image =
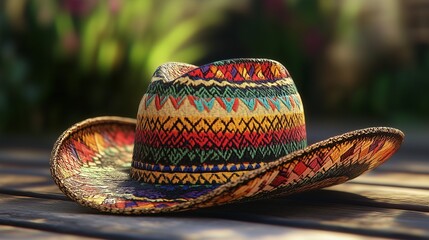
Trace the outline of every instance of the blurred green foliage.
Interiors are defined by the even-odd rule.
[[[195,62],[207,54],[208,47],[203,33],[224,20],[222,12],[236,6],[228,1],[146,1],[134,0],[124,1],[116,0],[104,1],[66,0],[62,1],[48,0],[29,1],[21,0],[6,0],[1,3],[0,20],[1,39],[0,80],[0,130],[14,130],[19,129],[37,131],[48,129],[54,129],[78,120],[85,116],[93,116],[102,114],[134,116],[140,99],[150,79],[151,75],[158,65],[168,61]]]
[[[408,64],[400,68],[389,66],[383,68],[377,69],[367,85],[363,85],[356,88],[355,93],[352,95],[350,104],[353,110],[358,113],[375,116],[387,116],[390,120],[407,124],[414,123],[426,124],[429,116],[429,96],[426,92],[429,88],[429,50],[428,46],[417,46],[415,49],[417,57],[413,60],[412,64]]]
[[[40,132],[57,131],[87,117],[102,115],[117,115],[134,117],[141,97],[155,68],[164,62],[175,61],[199,64],[222,59],[241,57],[258,57],[271,58],[281,62],[288,68],[300,90],[308,115],[374,117],[392,121],[428,118],[429,95],[423,92],[428,89],[429,49],[427,44],[414,44],[406,30],[400,1],[272,0],[263,1],[193,0],[176,1],[172,0],[155,1],[141,0],[4,0],[0,5],[0,132]]]

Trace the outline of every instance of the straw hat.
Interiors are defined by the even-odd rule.
[[[284,195],[340,184],[380,165],[397,151],[403,140],[403,133],[396,129],[384,127],[368,128],[347,133],[307,146],[303,106],[300,96],[288,71],[278,62],[265,59],[235,59],[211,63],[199,67],[181,63],[167,63],[160,66],[154,74],[151,82],[139,105],[137,119],[108,116],[88,119],[72,126],[61,135],[53,148],[51,160],[51,173],[57,185],[67,196],[81,204],[104,212],[137,214],[182,211],[230,203]]]

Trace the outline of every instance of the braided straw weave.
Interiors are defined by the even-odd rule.
[[[51,160],[51,171],[54,181],[67,196],[83,205],[107,212],[134,214],[180,211],[288,194],[334,185],[344,182],[380,165],[398,150],[403,140],[404,134],[397,129],[380,127],[358,130],[331,138],[306,147],[306,136],[303,107],[299,94],[287,70],[279,62],[263,59],[239,59],[216,62],[198,67],[181,63],[167,63],[158,68],[147,91],[140,102],[137,119],[131,119],[111,116],[88,119],[72,126],[61,135],[53,148]]]

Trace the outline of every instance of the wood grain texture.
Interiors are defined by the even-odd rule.
[[[45,240],[59,240],[57,239],[66,240],[71,240],[76,239],[76,235],[64,234],[45,231],[20,227],[10,226],[4,225],[0,225],[0,236],[6,236],[6,238],[10,240],[19,239]],[[79,239],[88,240],[93,239],[97,239],[95,238],[86,237],[82,236],[79,236]]]
[[[271,226],[263,224],[231,220],[219,219],[215,217],[201,217],[202,213],[196,213],[192,216],[188,215],[150,216],[141,216],[135,217],[100,214],[71,202],[56,200],[0,195],[0,224],[7,224],[49,231],[74,234],[78,236],[85,236],[105,238],[150,239],[170,239],[199,238],[204,239],[209,237],[219,239],[259,239],[265,237],[283,238],[293,236],[298,236],[302,230],[289,227]],[[310,230],[305,232],[310,236],[328,235],[332,233],[321,230]],[[352,234],[335,233],[336,236],[347,239],[355,239],[360,236]],[[31,209],[25,209],[20,206],[31,206]]]

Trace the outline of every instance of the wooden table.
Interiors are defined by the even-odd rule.
[[[417,132],[418,137],[412,138],[407,133],[407,140],[400,151],[391,160],[374,171],[347,183],[337,186],[284,198],[267,200],[237,205],[231,205],[177,214],[148,216],[122,216],[102,214],[74,203],[64,196],[50,178],[49,163],[51,140],[46,145],[37,139],[12,139],[4,137],[0,138],[0,238],[15,239],[66,239],[71,238],[182,239],[283,239],[287,237],[294,239],[334,238],[353,239],[373,237],[424,239],[429,238],[429,163],[427,159],[426,134]],[[319,131],[318,136],[312,139],[323,139],[328,131]]]

